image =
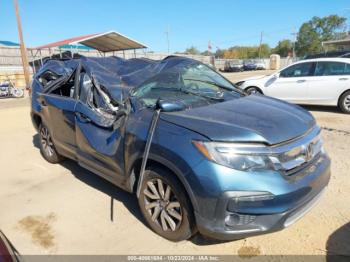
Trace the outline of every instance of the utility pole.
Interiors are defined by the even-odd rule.
[[[292,49],[293,54],[292,52],[293,58],[293,62],[295,59],[296,55],[295,51],[295,47],[297,39],[298,32],[297,34],[296,30],[295,27],[294,27],[292,35],[293,35],[293,51]]]
[[[166,33],[165,31],[167,41],[167,45],[168,55],[170,54],[170,40],[169,39],[170,29],[168,24],[167,28]]]
[[[259,59],[261,59],[262,44],[263,36],[263,32],[262,30],[260,37],[259,52]]]
[[[15,11],[16,15],[18,31],[20,41],[20,45],[21,55],[23,67],[24,74],[26,85],[26,89],[29,89],[30,84],[29,67],[28,59],[27,55],[27,51],[24,43],[22,29],[20,14],[19,13],[18,0],[14,0]]]

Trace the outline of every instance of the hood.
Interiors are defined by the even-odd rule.
[[[201,134],[214,141],[241,142],[260,142],[272,145],[287,141],[303,135],[315,125],[315,121],[311,114],[302,108],[276,99],[258,95],[250,95],[233,100],[212,105],[179,112],[161,114],[161,119],[186,128]]]

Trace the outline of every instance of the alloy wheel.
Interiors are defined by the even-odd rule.
[[[146,187],[143,192],[145,197],[144,198],[145,209],[147,210],[149,215],[154,223],[161,227],[163,231],[176,231],[179,227],[182,221],[182,209],[181,205],[172,188],[161,180],[157,178],[148,181]]]
[[[349,111],[350,111],[350,95],[349,95],[345,97],[344,100],[343,104],[345,109]]]
[[[48,129],[44,126],[43,126],[40,133],[41,135],[41,141],[43,149],[45,153],[48,157],[52,157],[54,153],[54,148],[50,133],[49,133]]]
[[[258,90],[254,88],[251,88],[247,90],[248,94],[257,94],[260,92]]]

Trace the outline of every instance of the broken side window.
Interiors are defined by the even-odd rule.
[[[64,76],[57,74],[50,70],[48,70],[38,76],[37,78],[44,90],[44,92],[61,96],[74,98],[74,84],[75,74]]]
[[[46,71],[38,77],[38,81],[40,82],[43,87],[44,87],[56,80],[57,80],[60,76],[53,72],[49,70],[47,71]]]
[[[80,101],[86,104],[96,113],[101,117],[105,118],[105,119],[110,121],[114,121],[116,117],[116,113],[118,110],[118,108],[113,106],[106,98],[107,95],[103,93],[103,91],[98,89],[93,83],[91,77],[86,73],[84,72],[80,74],[80,88],[79,97]]]
[[[73,98],[74,96],[74,77],[75,79],[74,74],[70,79],[59,87],[55,89],[50,93],[66,97],[70,97]]]

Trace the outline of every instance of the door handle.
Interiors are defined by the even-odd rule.
[[[76,115],[79,121],[83,123],[89,123],[91,122],[90,118],[89,118],[85,115],[81,113],[76,113]]]
[[[302,83],[306,82],[306,80],[297,80],[296,83]]]
[[[340,81],[344,81],[350,79],[348,78],[339,78]]]

